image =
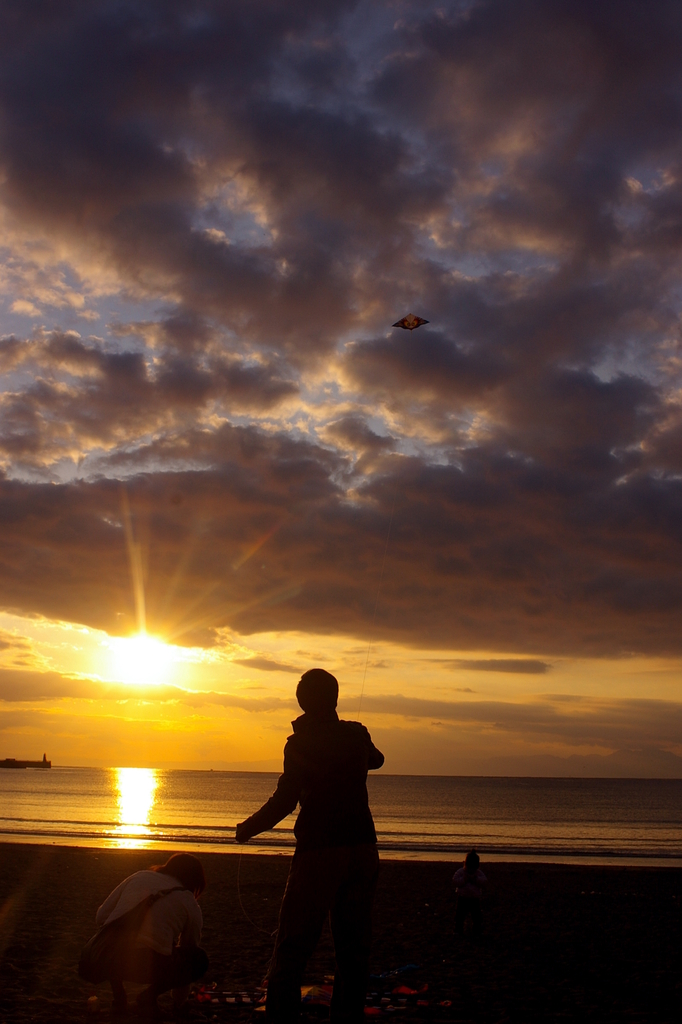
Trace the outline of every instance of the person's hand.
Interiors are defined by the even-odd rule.
[[[246,843],[251,838],[251,834],[248,829],[247,822],[242,822],[236,825],[236,842],[242,844]]]

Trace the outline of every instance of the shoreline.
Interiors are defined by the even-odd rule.
[[[249,855],[267,857],[293,857],[295,843],[270,845],[250,842],[242,847],[229,839],[223,843],[165,839],[142,841],[112,838],[107,841],[100,836],[89,838],[79,837],[71,843],[67,837],[49,833],[34,835],[0,832],[0,845],[39,847],[148,853],[178,851],[193,852],[197,855]],[[489,850],[483,845],[476,845],[478,852],[487,862],[499,864],[525,864],[605,867],[682,868],[682,854],[636,854],[611,850],[602,853],[553,851],[549,849],[531,850]],[[403,848],[379,845],[380,858],[386,862],[460,864],[468,850],[464,846],[451,851],[429,848]]]
[[[481,858],[489,883],[483,906],[482,938],[453,935],[455,899],[452,862],[383,859],[375,904],[371,972],[377,976],[413,963],[419,966],[400,979],[413,988],[429,985],[429,1008],[400,1015],[408,1022],[544,1024],[549,1020],[619,1024],[629,1021],[664,1022],[677,1020],[682,992],[678,963],[682,885],[682,869],[672,866],[577,865],[494,861]],[[109,1021],[110,995],[106,986],[91,986],[78,979],[76,967],[81,948],[94,931],[95,909],[124,877],[161,859],[158,849],[132,850],[0,842],[0,1020],[20,1024],[47,1024],[55,1019],[82,1024],[88,998],[97,993],[101,1008],[98,1020]],[[211,964],[207,978],[223,990],[251,990],[261,983],[271,957],[274,931],[289,866],[288,856],[262,856],[245,848],[241,858],[219,853],[200,853],[209,883],[201,902],[205,928],[202,942]],[[318,985],[333,969],[333,946],[327,925],[303,981]],[[252,1018],[247,1009],[220,1007],[217,1020],[245,1023]],[[374,980],[374,988],[396,983]],[[211,1020],[213,1008],[201,1020]]]

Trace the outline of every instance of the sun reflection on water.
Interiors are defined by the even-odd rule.
[[[158,784],[158,774],[155,769],[137,768],[116,768],[113,773],[117,796],[119,824],[113,830],[115,845],[122,848],[134,848],[147,845],[152,836],[149,824]]]

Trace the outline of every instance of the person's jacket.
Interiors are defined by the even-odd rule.
[[[96,923],[99,928],[118,919],[151,896],[166,893],[149,907],[135,939],[136,945],[151,948],[163,955],[170,956],[179,939],[181,945],[199,945],[203,923],[201,910],[193,894],[175,877],[151,870],[140,870],[127,878],[116,887],[99,908],[96,915]]]
[[[339,720],[336,711],[322,714],[304,714],[292,723],[294,733],[288,738],[284,752],[284,768],[273,796],[253,815],[239,827],[238,834],[242,840],[272,828],[300,803],[301,808],[294,828],[298,850],[361,844],[376,842],[376,835],[368,801],[366,779],[368,770],[381,768],[385,757],[374,745],[366,728],[361,723]]]

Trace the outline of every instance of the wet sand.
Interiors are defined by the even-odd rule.
[[[681,942],[682,870],[675,868],[634,868],[482,863],[490,881],[484,907],[484,926],[481,938],[453,936],[455,898],[451,883],[453,864],[385,861],[376,902],[372,967],[377,975],[412,962],[421,966],[400,979],[412,988],[429,985],[429,1007],[410,1007],[393,1015],[394,1020],[528,1024],[532,1022],[592,1022],[600,1023],[679,1021],[682,1002]],[[75,972],[81,947],[93,932],[94,910],[121,878],[164,857],[143,851],[116,851],[0,843],[0,1024],[86,1020],[87,997],[98,994],[100,1009],[90,1020],[109,1020],[110,995],[106,987],[82,983]],[[288,870],[288,858],[243,855],[240,867],[238,855],[203,854],[209,885],[201,901],[205,918],[204,945],[212,962],[208,978],[222,989],[249,990],[260,984],[269,963],[278,909]],[[309,968],[307,982],[320,983],[333,969],[333,952],[327,928]],[[252,1019],[250,1010],[222,1005],[197,1007],[198,1019],[240,1022]],[[396,981],[372,983],[376,991],[395,986]],[[238,899],[237,869],[244,909],[253,923],[246,920]]]

